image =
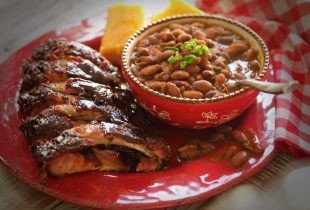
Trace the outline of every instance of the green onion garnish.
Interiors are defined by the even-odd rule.
[[[192,50],[196,45],[197,47],[196,39],[190,39],[192,40],[183,43],[181,47],[181,49],[191,49]]]
[[[222,67],[215,66],[213,69],[217,74],[221,72],[223,69]]]
[[[205,54],[209,53],[209,48],[205,45],[204,44],[198,45],[197,43],[197,39],[192,39],[186,42],[185,42],[181,45],[181,49],[184,49],[191,50],[191,54],[184,57],[182,62],[180,64],[180,68],[183,69],[190,64],[192,64],[196,56],[207,55]],[[179,49],[176,47],[168,46],[163,48],[165,49],[163,50],[172,50],[176,51],[175,54],[175,55],[169,57],[168,59],[168,63],[171,64],[175,63],[177,60],[181,60],[180,59]],[[221,69],[217,71],[219,72],[223,69]]]
[[[197,56],[203,55],[207,55],[205,54],[209,53],[209,49],[206,45],[202,44],[203,45],[198,45],[194,47],[194,51],[193,51],[195,55],[199,55]]]
[[[192,64],[196,57],[195,55],[186,55],[180,65],[180,68],[183,69],[187,66],[187,65]]]
[[[171,64],[175,63],[176,61],[180,59],[180,56],[178,50],[177,52],[176,50],[175,55],[169,57],[168,59],[168,63]]]

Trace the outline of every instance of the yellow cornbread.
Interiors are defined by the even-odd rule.
[[[187,14],[203,14],[203,11],[200,10],[191,5],[186,3],[182,0],[170,0],[170,6],[163,12],[153,16],[151,19],[152,22],[165,17],[174,15]]]
[[[142,7],[137,5],[113,5],[108,10],[107,22],[106,27],[104,31],[104,35],[102,39],[100,49],[100,53],[108,59],[112,63],[119,66],[121,63],[121,56],[123,47],[125,43],[132,34],[138,29],[144,25],[144,13]]]

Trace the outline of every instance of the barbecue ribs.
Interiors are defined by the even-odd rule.
[[[51,175],[58,176],[88,171],[144,172],[158,170],[164,167],[169,157],[170,151],[169,146],[158,136],[154,119],[136,103],[130,91],[115,67],[96,51],[82,44],[62,39],[50,39],[34,49],[31,57],[25,60],[22,67],[23,81],[19,101],[24,120],[20,128],[29,142],[32,151],[37,160]]]

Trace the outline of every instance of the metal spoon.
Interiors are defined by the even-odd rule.
[[[260,81],[252,79],[247,79],[249,80],[236,80],[236,84],[240,84],[243,85],[259,90],[263,92],[275,94],[286,93],[290,92],[295,88],[296,88],[299,83],[298,81],[294,80],[287,83],[276,83]]]

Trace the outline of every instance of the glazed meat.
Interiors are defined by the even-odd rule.
[[[62,176],[75,173],[87,171],[110,171],[127,172],[130,170],[130,166],[129,162],[127,163],[125,158],[118,152],[111,150],[104,150],[93,148],[91,148],[91,151],[86,153],[86,152],[82,153],[78,152],[71,152],[65,153],[54,158],[46,162],[46,167],[48,171],[52,174],[56,176]]]
[[[70,57],[77,60],[82,59],[87,60],[91,62],[95,65],[104,70],[105,72],[110,74],[121,81],[121,78],[117,71],[117,68],[112,65],[107,59],[100,55],[100,53],[94,50],[87,46],[77,42],[71,41],[61,38],[59,39],[50,39],[40,45],[34,49],[31,58],[34,60],[56,60]]]
[[[130,91],[124,87],[116,88],[112,88],[108,86],[77,78],[70,78],[63,82],[53,83],[44,83],[28,91],[23,92],[20,97],[20,104],[24,113],[29,114],[34,107],[39,105],[43,107],[47,104],[51,105],[55,104],[70,103],[76,103],[80,98],[84,98],[92,101],[98,104],[103,105],[114,105],[120,108],[127,109],[129,113],[135,110],[129,110],[129,108],[134,106],[127,106],[130,105],[134,105],[135,103],[133,99]]]
[[[24,121],[20,128],[29,142],[34,155],[39,163],[52,175],[59,176],[81,172],[93,171],[141,172],[158,170],[164,167],[170,152],[169,148],[156,131],[156,124],[153,118],[136,103],[129,89],[123,81],[116,68],[97,52],[88,47],[81,44],[63,39],[53,39],[45,42],[33,50],[31,58],[26,59],[22,67],[23,81],[19,99],[19,104],[24,115]]]
[[[60,154],[75,151],[81,151],[87,148],[97,146],[104,146],[105,148],[109,148],[109,146],[117,146],[120,148],[128,148],[137,151],[141,154],[141,157],[149,158],[153,160],[157,163],[157,167],[154,169],[159,169],[167,159],[168,148],[162,140],[150,138],[142,138],[132,129],[114,124],[110,123],[103,122],[96,124],[90,124],[79,126],[63,131],[59,136],[49,139],[42,138],[35,143],[32,148],[39,162],[44,162],[57,156]]]
[[[23,77],[23,89],[29,89],[40,84],[47,82],[61,82],[65,81],[69,78],[81,78],[96,82],[113,86],[117,86],[117,84],[121,83],[121,80],[110,73],[106,72],[102,69],[87,60],[80,58],[78,59],[66,58],[64,59],[48,61],[43,60],[37,61],[31,59],[25,60],[22,67]]]

